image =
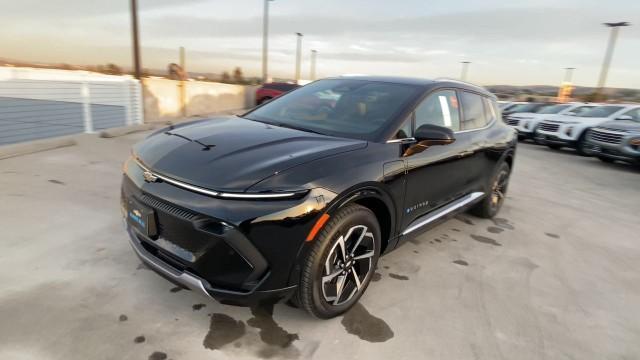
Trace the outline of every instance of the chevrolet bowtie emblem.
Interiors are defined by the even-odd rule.
[[[158,179],[159,178],[149,171],[144,171],[143,174],[144,180],[148,182],[156,182]]]

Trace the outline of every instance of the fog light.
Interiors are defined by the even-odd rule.
[[[573,127],[569,127],[565,130],[565,134],[568,136],[572,136],[572,133]]]
[[[635,146],[640,146],[640,138],[636,138],[638,139],[633,139],[630,141],[630,145]]]

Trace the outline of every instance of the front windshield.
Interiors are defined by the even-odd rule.
[[[589,111],[595,107],[593,106],[582,106],[580,107],[574,108],[574,109],[570,111],[577,116],[583,116],[581,115]]]
[[[568,109],[571,105],[561,104],[557,104],[559,105],[552,105],[546,106],[539,110],[537,113],[542,114],[555,114],[559,113],[564,110]]]
[[[519,104],[509,109],[510,112],[517,113],[533,112],[539,105],[540,104]]]
[[[625,107],[619,106],[601,106],[592,109],[580,115],[580,117],[595,118],[603,118],[608,117],[614,113],[624,108]]]
[[[366,139],[381,129],[412,99],[417,95],[420,89],[415,86],[382,82],[348,79],[328,79],[314,82],[276,99],[244,115],[245,118],[275,125],[335,136]]]

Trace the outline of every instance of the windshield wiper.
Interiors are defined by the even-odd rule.
[[[202,148],[203,151],[207,151],[216,146],[217,145],[207,145],[197,140],[193,139],[191,139],[183,135],[175,133],[169,132],[171,131],[166,131],[165,134],[179,137],[186,140],[200,145],[204,148]]]

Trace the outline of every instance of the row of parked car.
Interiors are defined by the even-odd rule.
[[[617,160],[640,165],[640,104],[562,103],[558,104],[538,103],[502,103],[503,119],[506,123],[516,129],[521,139],[529,139],[555,150],[566,147],[573,148],[582,156],[595,156],[605,162],[612,162]]]

